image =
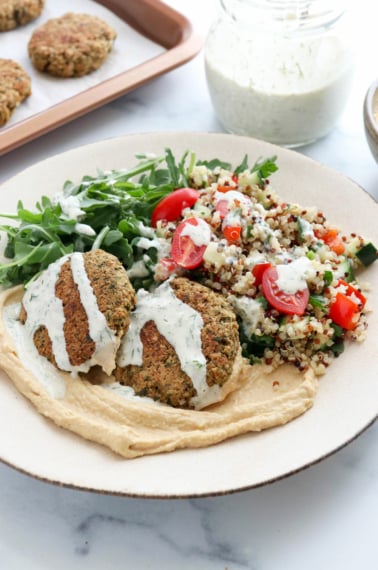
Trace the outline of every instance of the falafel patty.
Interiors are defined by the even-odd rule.
[[[6,124],[16,107],[27,97],[31,94],[31,81],[29,76],[20,64],[13,60],[0,58],[0,126]]]
[[[115,355],[122,337],[128,329],[130,319],[129,315],[135,304],[135,294],[124,267],[116,257],[102,250],[94,250],[83,254],[75,254],[83,257],[84,268],[96,301],[98,309],[105,317],[107,325],[115,334],[113,351],[113,362],[108,363],[105,349],[103,356],[104,362],[102,366],[107,373],[111,372],[115,365]],[[88,316],[85,306],[86,302],[81,296],[77,280],[75,281],[72,269],[72,255],[61,266],[55,284],[55,297],[61,300],[63,306],[64,320],[63,332],[66,349],[70,364],[74,367],[82,366],[93,358],[97,348],[96,343],[90,332],[90,319],[93,315]],[[34,332],[33,341],[40,355],[46,357],[55,367],[59,368],[48,328],[43,324]],[[25,324],[28,317],[28,309],[23,304],[19,318]],[[43,285],[39,290],[40,294],[44,293]],[[34,302],[32,298],[29,307]]]
[[[103,20],[93,15],[77,13],[67,13],[61,17],[50,19],[34,31],[28,43],[28,53],[33,64],[38,70],[63,78],[83,76],[99,68],[108,56],[112,48],[116,35],[115,30]]]
[[[174,347],[159,331],[159,324],[149,319],[140,330],[140,337],[143,347],[142,366],[131,364],[123,366],[120,358],[114,372],[116,380],[125,385],[131,386],[137,395],[146,396],[174,407],[195,409],[200,409],[210,404],[197,401],[197,391],[192,380],[187,373],[183,371],[180,359]],[[231,377],[236,359],[240,351],[238,327],[235,315],[225,299],[205,286],[182,277],[178,277],[169,282],[176,298],[190,307],[199,314],[203,322],[200,335],[202,353],[205,358],[206,372],[206,383],[209,388],[217,386],[221,389]],[[183,334],[182,329],[173,332],[178,336]],[[183,326],[190,327],[192,323],[186,322]],[[225,391],[219,399],[224,399]],[[127,336],[123,342],[127,343]],[[166,318],[170,318],[167,312]]]
[[[7,31],[26,24],[35,19],[41,14],[45,4],[45,0],[0,0],[0,31]]]

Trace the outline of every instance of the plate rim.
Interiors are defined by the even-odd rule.
[[[268,485],[304,470],[335,454],[357,438],[374,424],[378,417],[378,412],[357,432],[335,448],[300,466],[281,474],[250,485],[244,485],[223,490],[207,491],[195,493],[188,493],[176,494],[120,491],[88,487],[78,484],[64,482],[40,475],[16,465],[0,457],[0,462],[22,473],[44,482],[63,487],[97,493],[136,498],[170,499],[221,496]],[[222,138],[226,140],[232,137],[239,139],[244,139],[247,143],[260,144],[267,148],[292,156],[294,154],[301,157],[300,160],[310,161],[315,167],[320,167],[354,185],[356,189],[364,192],[377,205],[377,200],[360,185],[350,178],[312,158],[291,149],[286,149],[263,141],[226,133],[186,131],[159,131],[155,132],[132,133],[115,137],[111,137],[72,147],[35,163],[27,167],[0,184],[0,200],[2,188],[21,175],[26,175],[29,171],[54,160],[59,160],[63,157],[79,151],[85,151],[94,147],[100,147],[104,144],[118,144],[126,139],[130,140],[138,138],[159,137],[164,141],[165,136],[183,137],[190,136]]]

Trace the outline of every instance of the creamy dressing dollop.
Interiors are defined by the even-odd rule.
[[[316,270],[311,262],[308,258],[305,257],[296,259],[290,263],[286,264],[281,264],[276,266],[278,277],[276,282],[279,289],[288,294],[293,294],[299,291],[307,288],[307,280],[312,278],[316,275]]]
[[[182,232],[181,231],[181,236],[188,236],[196,246],[200,247],[204,245],[209,245],[211,238],[211,230],[209,225],[201,218],[196,218],[198,224],[186,224]]]
[[[260,318],[263,318],[264,311],[262,305],[255,299],[245,296],[237,297],[231,294],[228,299],[233,307],[236,314],[241,318],[243,331],[249,339],[255,332]]]

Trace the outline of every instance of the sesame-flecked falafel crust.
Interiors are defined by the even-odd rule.
[[[202,350],[206,360],[206,381],[209,386],[217,385],[221,387],[225,384],[232,374],[235,361],[240,348],[238,326],[235,315],[228,303],[222,296],[202,285],[181,276],[171,281],[170,285],[174,292],[176,297],[200,313],[204,323],[201,334]],[[114,372],[116,380],[125,385],[131,386],[137,395],[146,396],[174,407],[193,408],[191,401],[197,394],[192,382],[188,375],[183,371],[178,357],[174,348],[158,330],[156,324],[152,321],[148,321],[141,330],[141,338],[143,345],[143,366],[129,365],[123,368],[118,365]]]
[[[0,0],[0,32],[11,30],[24,25],[36,19],[41,14],[45,4],[45,0]]]
[[[116,35],[115,30],[103,20],[95,16],[81,13],[68,13],[60,17],[50,19],[34,31],[28,43],[28,52],[33,65],[39,70],[54,76],[65,78],[83,76],[96,70],[102,65],[112,48]]]
[[[16,107],[27,97],[31,94],[31,81],[29,76],[20,64],[10,59],[4,59],[0,58],[0,126],[6,124]]]
[[[120,339],[127,331],[130,321],[129,314],[135,305],[135,294],[124,268],[116,257],[102,250],[94,250],[83,254],[85,269],[97,300],[98,307],[105,317],[108,325]],[[56,297],[62,300],[65,318],[64,333],[68,355],[73,366],[79,366],[91,358],[96,349],[96,345],[90,336],[88,318],[80,298],[78,285],[74,282],[69,259],[62,266],[55,288]],[[34,343],[40,355],[46,357],[53,365],[57,366],[50,337],[45,326],[40,326],[34,334]],[[27,317],[26,312],[22,306],[20,321],[25,322]]]

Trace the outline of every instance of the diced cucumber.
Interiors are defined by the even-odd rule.
[[[366,244],[358,251],[356,253],[357,258],[359,259],[364,266],[367,266],[377,260],[377,254],[378,254],[377,250],[374,245],[370,242]]]
[[[218,250],[216,242],[210,242],[206,248],[203,258],[205,263],[209,264],[214,265],[216,272],[225,264],[225,256],[223,252]]]
[[[334,273],[334,277],[338,279],[342,279],[347,282],[351,282],[355,280],[355,276],[354,273],[353,268],[350,261],[347,257],[343,256],[340,256],[341,260],[337,270]]]

